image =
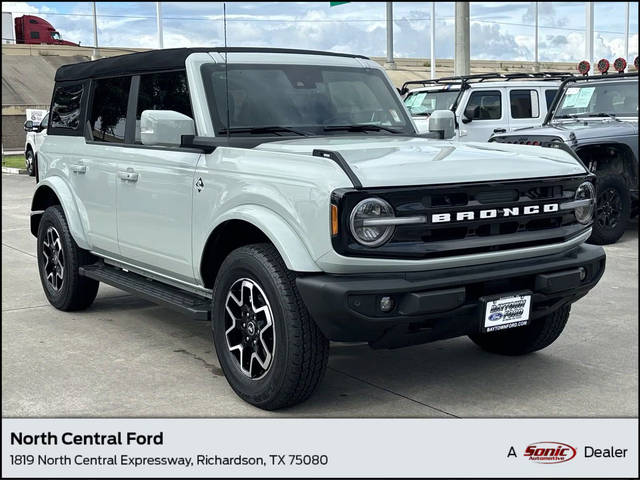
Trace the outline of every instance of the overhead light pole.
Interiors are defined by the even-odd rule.
[[[435,45],[436,39],[435,24],[436,26],[435,17],[435,3],[433,0],[431,3],[431,15],[430,22],[431,26],[430,31],[430,58],[431,56],[430,65],[430,78],[434,80],[436,73],[436,68]]]
[[[454,70],[454,75],[458,76],[463,75],[468,75],[470,72],[470,25],[469,2],[455,2],[455,47]]]
[[[535,2],[534,13],[535,11],[535,24],[534,47],[534,71],[538,72],[540,70],[539,61],[539,2]]]
[[[585,43],[585,58],[589,61],[591,65],[594,65],[594,2],[585,2],[586,27],[585,36],[586,34]]]
[[[385,68],[390,69],[395,69],[396,65],[394,61],[393,50],[393,2],[386,2],[386,9],[387,51],[387,56],[385,66]]]
[[[163,48],[163,32],[162,19],[161,2],[156,2],[156,10],[157,30],[158,48],[161,49]]]
[[[630,2],[625,2],[625,28],[624,51],[624,57],[626,61],[628,61],[629,51],[629,32],[630,10]]]
[[[99,48],[98,43],[97,18],[96,6],[96,2],[92,2],[93,8],[93,25],[94,43],[94,47],[92,55],[92,60],[99,58],[98,51]]]

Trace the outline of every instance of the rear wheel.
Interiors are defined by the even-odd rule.
[[[26,153],[25,156],[25,165],[27,173],[30,177],[35,175],[35,156],[32,150],[29,148]]]
[[[79,248],[70,233],[64,213],[60,206],[56,205],[46,209],[41,219],[38,230],[37,249],[38,264],[41,282],[48,301],[56,308],[65,311],[83,310],[92,304],[97,294],[99,282],[79,275],[79,267],[94,262],[95,258],[87,251]]]
[[[323,377],[328,361],[328,342],[309,315],[296,288],[294,274],[287,269],[275,248],[269,244],[255,244],[236,249],[225,260],[220,268],[214,287],[212,325],[216,351],[222,368],[231,387],[244,400],[260,408],[272,410],[297,404],[307,399],[313,392]]]
[[[597,196],[595,217],[590,242],[601,245],[615,243],[624,233],[630,218],[631,208],[631,200],[629,190],[623,178],[615,174],[605,174],[597,177]]]
[[[535,320],[525,327],[518,327],[493,333],[486,333],[470,335],[471,340],[483,349],[492,353],[515,356],[527,354],[545,348],[553,343],[561,334],[568,320],[571,306],[567,305],[546,316]]]

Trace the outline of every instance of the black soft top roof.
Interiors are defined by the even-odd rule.
[[[330,52],[305,50],[269,48],[235,47],[219,48],[211,47],[203,48],[183,48],[165,49],[134,53],[73,64],[64,65],[57,70],[55,77],[55,82],[62,82],[97,77],[116,76],[146,72],[184,68],[186,59],[191,53],[202,52],[218,52],[223,53],[228,52],[281,53],[334,56],[367,59],[363,56]]]

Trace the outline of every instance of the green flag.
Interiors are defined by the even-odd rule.
[[[338,1],[334,2],[330,2],[330,7],[336,6],[344,4],[350,3],[352,2],[342,1]]]

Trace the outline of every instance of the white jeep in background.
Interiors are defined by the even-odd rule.
[[[25,167],[29,176],[35,176],[35,172],[37,167],[37,159],[38,153],[43,142],[47,136],[47,132],[49,115],[48,112],[42,119],[39,124],[35,124],[32,120],[27,120],[24,124],[24,129],[26,133],[24,152],[25,152]]]
[[[571,305],[597,284],[605,268],[604,249],[583,243],[590,235],[594,209],[594,177],[570,151],[496,143],[453,142],[454,120],[452,111],[433,112],[428,133],[420,136],[383,68],[366,57],[325,52],[256,48],[194,48],[150,51],[64,66],[57,70],[47,139],[38,154],[37,185],[31,208],[31,231],[37,238],[37,259],[42,287],[51,305],[66,312],[90,307],[102,281],[171,308],[186,316],[211,322],[216,353],[229,384],[242,399],[265,410],[286,407],[307,399],[320,382],[328,364],[329,341],[367,342],[374,348],[395,348],[465,335],[486,351],[517,356],[545,348],[559,337],[568,319]]]
[[[488,141],[492,134],[509,132],[521,128],[541,125],[558,89],[561,79],[571,75],[567,73],[525,73],[503,74],[494,73],[442,78],[433,80],[406,81],[401,90],[406,105],[420,133],[428,131],[429,116],[436,110],[452,110],[456,117],[456,139],[463,141]],[[409,90],[410,85],[421,85],[421,87]]]

